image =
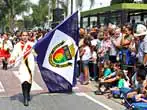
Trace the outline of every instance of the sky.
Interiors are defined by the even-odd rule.
[[[111,0],[95,0],[95,2],[93,8],[101,7],[106,6],[108,6],[109,5]],[[85,10],[89,9],[90,4],[89,1],[90,0],[85,0],[87,2],[83,2],[83,10]],[[32,3],[37,4],[38,4],[39,0],[30,0]],[[84,1],[84,0],[83,0],[83,1]]]
[[[37,4],[38,4],[39,0],[30,0],[32,3]]]
[[[111,0],[95,0],[94,5],[93,4],[92,8],[99,8],[107,6],[111,5],[110,4]],[[84,0],[87,2],[83,2],[83,10],[82,8],[83,11],[88,10],[89,10],[90,4],[89,0]]]
[[[16,19],[18,20],[22,20],[23,19],[22,15],[16,15]],[[32,13],[33,12],[31,8],[29,12],[25,12],[24,15],[26,15],[26,16]],[[37,4],[39,3],[39,0],[30,0],[32,3]]]

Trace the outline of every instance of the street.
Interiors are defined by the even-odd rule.
[[[147,39],[147,0],[77,0],[0,0],[0,110],[81,110],[123,110],[132,109],[147,110]]]
[[[77,83],[76,87],[73,88],[73,93],[69,94],[49,94],[45,85],[41,78],[40,73],[36,65],[36,70],[31,92],[31,102],[29,103],[29,107],[25,107],[23,104],[23,99],[21,89],[21,85],[20,85],[18,69],[16,68],[10,68],[6,71],[1,69],[0,71],[1,75],[0,80],[0,96],[1,96],[0,100],[0,104],[1,110],[50,110],[60,110],[80,110],[78,109],[85,110],[115,110],[117,109],[122,110],[126,109],[120,104],[120,100],[114,99],[108,99],[104,96],[98,96],[94,95],[93,91],[96,90],[96,82],[92,81],[91,82],[89,85],[86,85],[84,86]]]

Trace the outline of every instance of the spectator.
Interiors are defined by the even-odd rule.
[[[121,46],[121,44],[120,46],[121,42],[122,36],[120,28],[117,28],[114,33],[114,34],[111,38],[111,43],[112,41],[110,51],[109,55],[110,54],[109,58],[112,63],[115,63],[117,60],[117,55],[119,50]]]
[[[144,25],[140,24],[138,24],[136,29],[136,33],[134,35],[135,37],[139,37],[140,43],[139,41],[138,50],[138,55],[137,53],[139,63],[144,64],[142,65],[147,65],[147,29]]]
[[[90,49],[91,43],[88,38],[85,38],[83,42],[83,46],[80,52],[81,59],[82,63],[81,61],[82,65],[82,69],[84,76],[84,81],[82,83],[83,85],[87,85],[89,82],[89,61],[91,57],[91,50]]]

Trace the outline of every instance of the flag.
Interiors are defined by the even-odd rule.
[[[63,93],[72,92],[72,88],[75,83],[75,77],[76,59],[77,54],[79,33],[78,30],[78,12],[76,12],[73,14],[68,18],[60,24],[54,29],[48,33],[41,39],[40,39],[34,47],[34,49],[37,54],[37,62],[43,79],[50,93]]]

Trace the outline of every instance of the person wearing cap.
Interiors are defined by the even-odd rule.
[[[135,38],[136,37],[139,37],[138,54],[137,55],[139,63],[140,63],[146,66],[147,64],[147,30],[146,26],[145,26],[142,24],[138,24],[136,28],[136,33],[134,33]]]

